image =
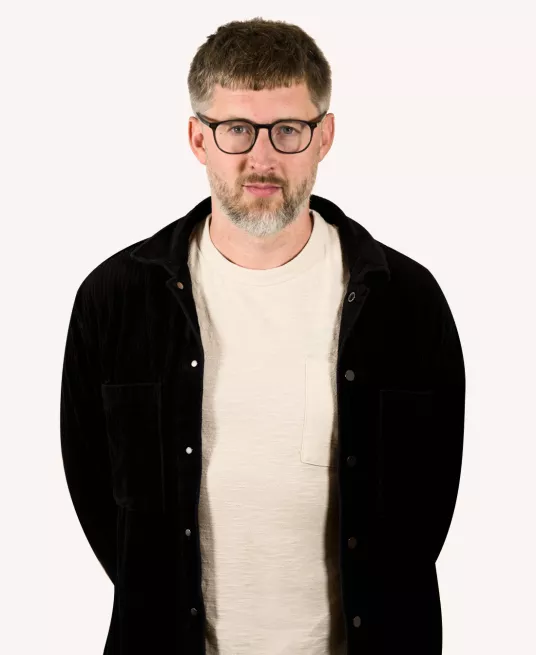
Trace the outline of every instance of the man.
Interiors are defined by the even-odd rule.
[[[211,110],[190,119],[188,135],[192,152],[206,168],[212,194],[182,218],[107,259],[86,278],[77,292],[67,339],[62,386],[62,445],[68,485],[83,529],[116,590],[106,653],[167,655],[209,653],[438,655],[441,651],[442,623],[435,565],[453,514],[461,467],[465,386],[463,358],[455,323],[439,285],[427,268],[380,242],[330,200],[311,195],[319,162],[328,154],[334,139],[334,114],[319,117],[305,84],[257,91],[216,88]]]

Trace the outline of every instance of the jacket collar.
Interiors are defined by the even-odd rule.
[[[311,194],[309,204],[310,208],[316,211],[329,223],[338,227],[343,257],[350,273],[350,287],[363,283],[367,286],[386,283],[390,280],[390,271],[383,248],[362,225],[351,219],[334,203],[324,198]],[[141,263],[161,265],[176,279],[183,268],[187,266],[190,237],[197,223],[206,218],[212,209],[212,201],[210,196],[203,200],[185,215],[164,227],[130,251],[130,258]]]

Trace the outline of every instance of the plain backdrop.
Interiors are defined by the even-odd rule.
[[[197,48],[223,23],[259,16],[298,24],[315,39],[332,66],[333,91],[330,109],[336,120],[335,144],[319,167],[314,193],[332,200],[380,240],[430,268],[445,293],[460,334],[465,359],[467,388],[463,469],[454,518],[437,566],[443,615],[443,655],[535,654],[535,475],[535,302],[534,245],[536,213],[536,26],[534,2],[449,1],[285,2],[275,0],[267,7],[237,2],[188,4],[166,1],[18,2],[0,8],[0,122],[1,312],[0,595],[1,609],[0,652],[6,655],[96,655],[102,653],[111,617],[113,588],[85,539],[67,490],[60,450],[59,416],[61,371],[68,323],[76,290],[87,274],[107,257],[177,219],[210,194],[206,171],[188,147],[188,68]]]

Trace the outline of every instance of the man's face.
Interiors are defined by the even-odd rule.
[[[232,223],[256,238],[275,234],[293,222],[306,209],[315,182],[318,165],[330,149],[334,134],[334,115],[329,113],[314,131],[311,143],[305,151],[295,154],[283,154],[276,151],[271,144],[267,129],[261,129],[253,149],[246,154],[228,154],[221,151],[215,143],[212,130],[197,119],[190,118],[189,129],[190,145],[197,158],[206,165],[208,178],[213,200],[213,210],[225,214]],[[271,123],[281,118],[311,120],[317,117],[318,111],[310,99],[306,85],[295,85],[289,88],[255,91],[231,91],[216,85],[213,104],[206,114],[209,120],[220,121],[238,117],[248,119],[256,123]],[[277,185],[281,189],[265,197],[255,195],[244,186],[255,183]]]

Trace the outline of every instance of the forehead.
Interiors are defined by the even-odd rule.
[[[274,89],[263,89],[258,91],[246,90],[232,90],[223,88],[219,85],[215,86],[212,105],[207,115],[211,117],[216,116],[221,120],[236,118],[247,118],[256,122],[272,122],[277,120],[281,117],[290,117],[303,118],[316,116],[317,111],[310,99],[308,89],[305,84],[295,84],[290,87],[281,87]]]

